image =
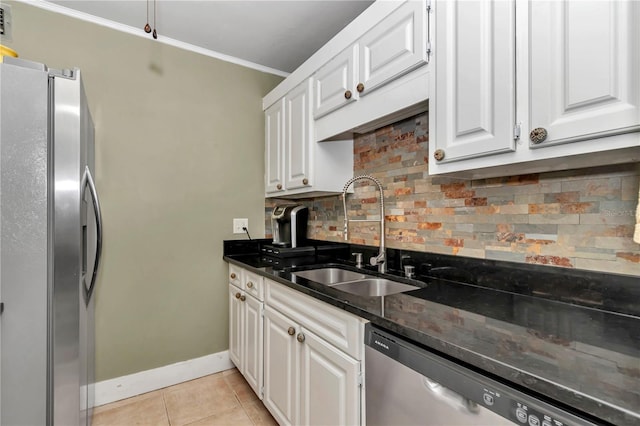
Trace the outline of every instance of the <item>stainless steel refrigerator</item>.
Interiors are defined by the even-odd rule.
[[[5,57],[0,69],[0,304],[0,425],[90,425],[93,400],[94,366],[94,293],[101,253],[102,229],[99,203],[94,183],[94,127],[87,103],[79,70],[53,70],[42,64]]]

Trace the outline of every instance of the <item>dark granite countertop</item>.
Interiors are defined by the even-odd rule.
[[[261,254],[260,245],[264,240],[246,241],[225,241],[224,259],[366,319],[379,326],[497,379],[590,416],[592,420],[620,425],[640,425],[640,277],[557,268],[388,249],[388,266],[393,279],[419,286],[418,290],[383,297],[362,297],[348,294],[324,285],[292,275],[297,270],[324,265],[336,265],[357,271],[350,259],[350,252],[359,251],[371,256],[378,248],[317,242],[316,255],[297,258],[275,259]],[[416,280],[407,280],[399,271],[401,261],[414,264],[418,273]],[[376,269],[366,269],[366,274],[377,275]]]

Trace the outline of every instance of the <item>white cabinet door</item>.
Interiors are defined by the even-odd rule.
[[[363,96],[380,86],[426,63],[427,59],[426,6],[425,1],[413,0],[407,2],[375,26],[359,40],[358,83],[356,90]]]
[[[272,193],[284,190],[284,164],[285,134],[285,99],[283,98],[270,107],[265,112],[265,189],[266,193]]]
[[[242,361],[243,357],[242,350],[242,344],[244,325],[244,318],[242,314],[242,305],[239,298],[241,294],[241,290],[229,283],[229,356],[231,361],[235,364],[238,369],[242,372]]]
[[[515,150],[515,142],[513,134],[515,122],[515,1],[497,1],[449,0],[436,3],[435,68],[435,104],[430,109],[430,119],[435,124],[434,147],[431,151],[431,157],[444,157],[440,160],[430,162],[443,163]]]
[[[640,130],[640,37],[637,26],[640,21],[640,1],[529,1],[529,34],[530,104],[529,129],[544,128],[547,133],[546,139],[537,146],[543,146],[576,141]]]
[[[263,317],[262,315],[263,303],[251,296],[245,295],[246,299],[242,303],[244,321],[243,350],[244,355],[243,364],[243,375],[256,394],[262,399],[263,373]]]
[[[309,425],[360,425],[360,387],[358,382],[360,371],[360,363],[322,340],[306,329],[302,329],[296,337],[300,341],[301,407],[301,413],[300,424]]]
[[[295,323],[266,305],[264,320],[264,394],[263,401],[280,426],[298,424],[299,412],[299,366],[297,342],[295,336],[299,329]]]
[[[286,189],[294,189],[312,185],[310,167],[312,163],[312,145],[313,141],[311,111],[312,105],[311,100],[312,82],[310,78],[287,94],[285,105],[286,116],[285,125],[286,130],[285,169],[286,178],[285,183]]]
[[[355,81],[356,77],[356,64],[358,53],[358,45],[354,44],[345,50],[318,70],[314,75],[315,86],[314,101],[314,118],[318,118],[347,104],[354,101],[358,98]]]

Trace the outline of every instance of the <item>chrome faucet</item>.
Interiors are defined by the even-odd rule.
[[[378,265],[378,272],[382,273],[386,273],[385,230],[384,196],[384,194],[382,185],[379,180],[369,175],[362,175],[351,178],[347,181],[343,189],[344,228],[344,237],[345,241],[348,240],[348,226],[349,220],[347,215],[346,198],[347,191],[350,185],[356,181],[364,179],[372,181],[376,184],[380,194],[380,221],[380,239],[379,254],[370,258],[370,264],[373,266]],[[370,222],[375,220],[361,219],[353,219],[352,222]]]

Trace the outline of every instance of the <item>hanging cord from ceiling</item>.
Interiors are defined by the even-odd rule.
[[[144,27],[144,31],[147,33],[149,33],[152,31],[151,27],[149,23],[149,0],[147,0],[146,3],[146,23]]]
[[[154,21],[153,28],[154,26],[152,35],[154,39],[157,39],[156,24],[156,0],[153,0],[153,14],[154,16],[153,23]]]
[[[149,23],[149,0],[146,0],[146,23],[144,27],[144,31],[147,33],[152,33],[153,38],[157,40],[156,21],[156,0],[153,0],[153,31],[151,26]]]

